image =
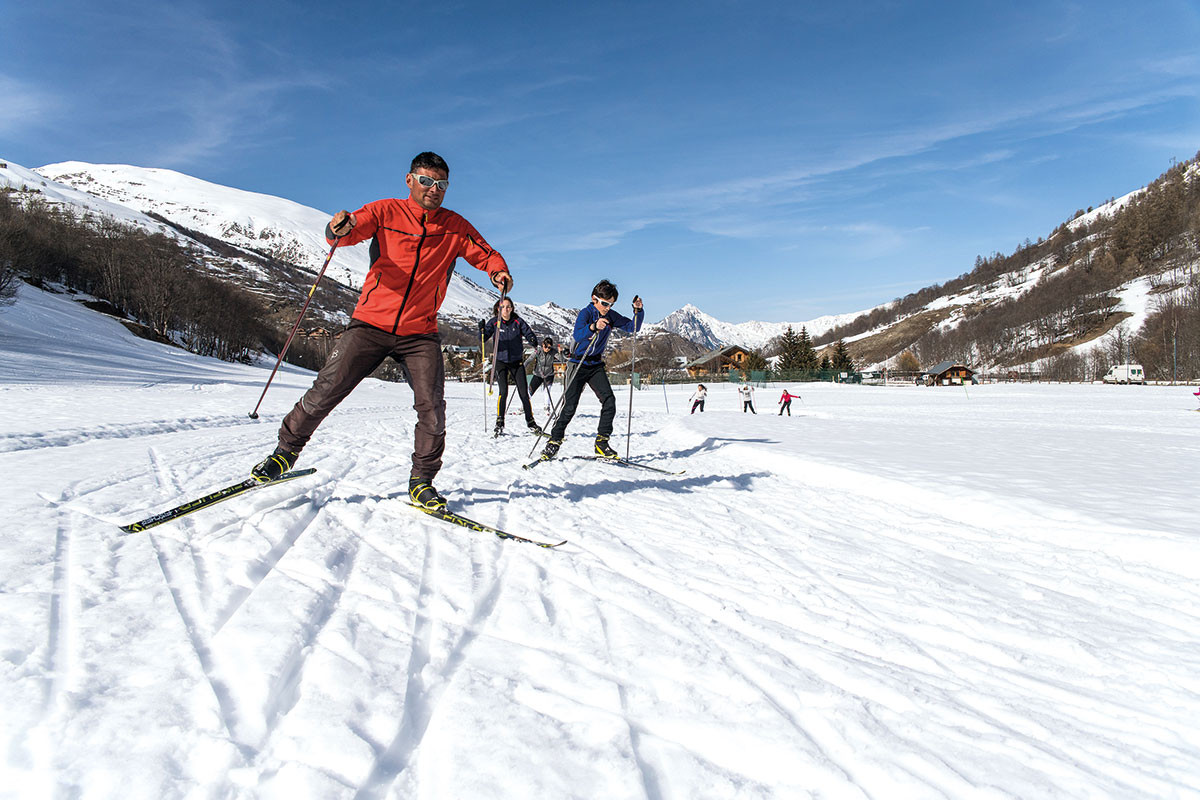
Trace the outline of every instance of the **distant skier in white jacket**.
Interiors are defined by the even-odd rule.
[[[691,413],[694,414],[698,408],[701,413],[703,413],[706,396],[708,390],[703,384],[699,384],[696,390],[689,399],[693,402]]]
[[[743,379],[742,383],[738,386],[738,391],[742,398],[743,402],[743,414],[748,410],[755,415],[757,413],[753,405],[753,395],[754,389]]]

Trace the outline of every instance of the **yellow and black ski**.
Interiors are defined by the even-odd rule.
[[[139,532],[147,529],[179,518],[256,489],[263,488],[313,474],[317,470],[310,468],[302,470],[287,472],[272,480],[263,482],[250,478],[189,502],[139,521],[120,526],[121,530],[127,533]]]
[[[533,544],[543,548],[552,549],[566,544],[566,540],[555,543],[540,541],[510,533],[459,515],[446,509],[431,509],[411,503],[407,503],[412,507],[430,516],[474,531],[491,533],[502,539]]]

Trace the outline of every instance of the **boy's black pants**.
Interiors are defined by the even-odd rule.
[[[608,379],[603,362],[589,364],[585,362],[579,368],[570,384],[564,387],[564,395],[561,412],[553,427],[550,438],[556,441],[562,441],[566,428],[575,414],[584,386],[590,386],[600,402],[601,411],[597,434],[611,437],[616,411],[616,401]]]

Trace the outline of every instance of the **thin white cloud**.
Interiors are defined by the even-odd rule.
[[[58,97],[24,81],[0,74],[0,108],[4,109],[0,116],[0,134],[11,136],[30,131],[42,125],[61,110],[62,104]]]
[[[255,140],[254,134],[277,129],[286,122],[281,94],[304,88],[322,88],[332,81],[296,64],[293,56],[257,45],[251,53],[233,32],[238,20],[214,17],[210,7],[187,1],[167,4],[122,3],[124,14],[112,8],[90,8],[79,13],[88,15],[86,25],[96,38],[112,41],[122,54],[105,68],[99,92],[105,93],[106,105],[93,113],[120,124],[121,146],[136,146],[140,161],[183,170],[225,153],[242,142]]]
[[[618,245],[626,236],[654,224],[678,224],[706,234],[728,238],[797,237],[810,231],[795,224],[797,209],[813,205],[832,192],[844,192],[848,173],[928,153],[946,144],[968,138],[1003,134],[1003,145],[984,142],[985,149],[974,157],[923,161],[898,167],[903,172],[934,174],[1013,159],[1017,142],[1066,133],[1086,126],[1115,119],[1155,105],[1193,95],[1194,90],[1178,85],[1113,97],[1089,95],[1053,95],[1019,106],[1001,107],[905,130],[860,136],[839,154],[825,160],[780,170],[755,173],[750,191],[744,174],[708,182],[572,204],[569,216],[560,208],[540,210],[530,218],[565,217],[550,238],[531,230],[527,240],[535,252],[589,250]],[[900,231],[876,231],[870,251],[900,243],[906,236]]]

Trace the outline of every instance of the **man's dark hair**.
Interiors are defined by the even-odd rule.
[[[616,286],[607,279],[602,279],[593,289],[592,294],[602,299],[607,300],[616,301],[618,297],[618,290]]]
[[[553,346],[553,341],[551,338],[547,337],[548,338],[545,338],[542,344],[544,345]]]
[[[413,158],[410,168],[410,172],[414,172],[417,168],[423,168],[444,171],[448,177],[449,173],[449,167],[443,158],[438,154],[428,151],[419,154]]]

